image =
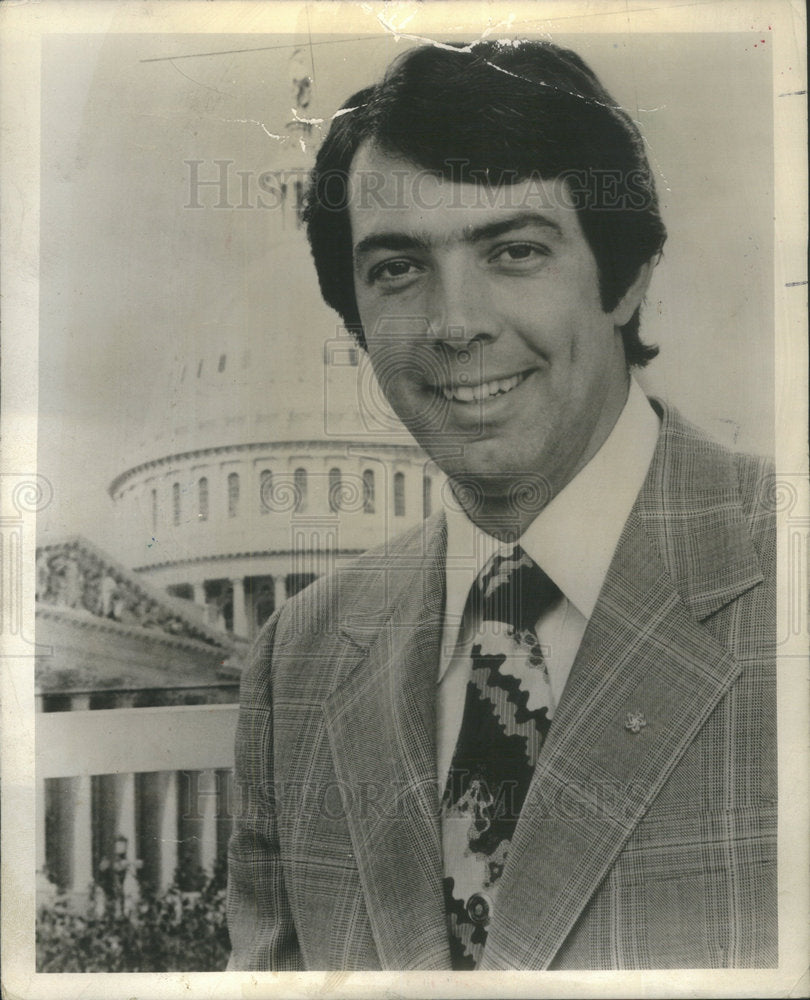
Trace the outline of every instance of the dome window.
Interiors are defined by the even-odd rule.
[[[306,469],[300,467],[295,470],[294,475],[295,505],[295,513],[301,513],[306,511],[307,503],[307,490],[308,486]]]
[[[329,508],[330,512],[335,513],[339,512],[341,508],[342,478],[341,469],[334,467],[329,470],[328,478],[329,498]]]
[[[239,494],[240,490],[239,477],[238,473],[232,473],[228,475],[227,482],[228,516],[232,518],[238,517]]]
[[[202,476],[198,483],[198,520],[207,522],[209,514],[209,498],[208,479]]]
[[[273,487],[273,475],[271,470],[265,468],[260,475],[259,498],[260,514],[268,514],[272,508],[271,503]]]
[[[432,482],[429,476],[423,476],[423,517],[426,518],[430,516],[432,507]]]
[[[375,510],[375,491],[374,472],[370,468],[363,471],[363,511],[367,514],[374,514]]]
[[[405,516],[405,478],[403,472],[397,472],[394,476],[393,484],[394,500],[394,515],[400,517]]]

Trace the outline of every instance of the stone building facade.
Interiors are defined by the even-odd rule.
[[[81,537],[41,544],[37,553],[36,638],[41,652],[36,661],[37,709],[41,714],[98,711],[109,719],[111,710],[162,706],[231,703],[238,697],[240,653],[226,634],[207,626],[201,610],[150,585]],[[213,775],[194,771],[127,773],[118,770],[103,774],[37,778],[37,866],[41,888],[66,890],[83,899],[91,882],[98,881],[116,860],[140,871],[141,879],[156,889],[166,888],[178,870],[188,876],[199,869],[210,871],[223,853],[230,827],[229,819],[213,800],[206,816],[196,807],[202,783],[218,783],[225,797],[227,774]],[[158,742],[165,736],[158,730],[144,734],[145,740]]]

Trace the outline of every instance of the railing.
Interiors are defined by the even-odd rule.
[[[37,870],[61,887],[81,896],[97,876],[100,860],[115,854],[119,861],[133,862],[156,887],[167,888],[178,870],[212,871],[225,846],[232,821],[231,775],[238,708],[237,704],[42,712],[36,715],[37,819]]]
[[[36,717],[36,764],[38,779],[77,777],[115,773],[139,773],[161,771],[224,769],[233,767],[234,739],[238,706],[227,704],[38,713]]]

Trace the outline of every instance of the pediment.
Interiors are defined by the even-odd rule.
[[[117,626],[202,644],[227,652],[232,648],[231,636],[212,627],[205,621],[204,609],[189,601],[174,597],[144,581],[139,575],[123,566],[82,536],[73,536],[66,539],[45,542],[37,547],[36,568],[36,608],[44,614],[62,613],[73,620],[86,620],[87,625],[112,626]]]

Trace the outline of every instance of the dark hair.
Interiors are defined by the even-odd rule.
[[[392,63],[382,81],[355,94],[343,105],[318,153],[308,189],[304,217],[323,297],[365,347],[354,291],[351,232],[348,207],[350,197],[349,174],[355,153],[368,140],[380,149],[454,181],[490,185],[511,184],[534,177],[564,180],[598,267],[602,308],[610,312],[630,287],[642,265],[660,254],[666,237],[652,175],[638,129],[577,54],[546,42],[525,41],[422,46],[409,50]],[[621,329],[627,365],[643,366],[659,352],[639,339],[639,309]]]

